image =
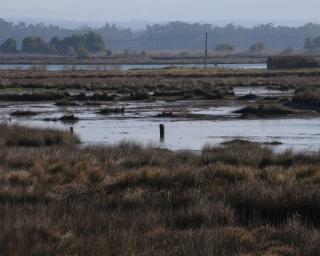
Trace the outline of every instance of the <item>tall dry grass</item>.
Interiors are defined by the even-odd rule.
[[[34,139],[33,134],[45,133],[47,131],[29,128],[2,126],[1,131],[0,167],[0,255],[319,255],[320,247],[319,219],[320,209],[320,158],[318,154],[311,155],[295,154],[290,151],[276,156],[270,149],[255,143],[235,142],[219,147],[206,146],[200,154],[151,149],[131,142],[124,142],[116,146],[100,147],[80,147],[75,144],[65,143],[53,146],[38,143],[36,147],[15,146],[11,147],[5,143],[8,132],[15,133],[24,131],[24,137]]]

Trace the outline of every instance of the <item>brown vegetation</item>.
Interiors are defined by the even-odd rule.
[[[265,106],[267,105],[260,105],[257,107],[250,107],[252,106],[242,108],[242,109],[235,111],[234,112],[234,113],[241,114],[244,116],[249,116],[251,115],[261,117],[280,116],[285,116],[293,113],[293,111],[286,109],[283,108],[279,106],[275,105]]]
[[[320,76],[319,69],[303,70],[280,71],[242,70],[210,69],[206,70],[196,69],[181,69],[145,70],[139,70],[122,72],[120,71],[66,71],[56,72],[12,70],[13,71],[0,71],[0,101],[58,101],[58,105],[67,105],[71,102],[85,102],[123,100],[121,101],[136,100],[200,100],[204,99],[215,100],[220,100],[234,98],[232,87],[241,86],[265,86],[271,88],[295,88],[297,89],[306,87],[311,88],[317,87]],[[71,94],[69,90],[76,90]]]
[[[297,92],[295,96],[293,97],[291,102],[288,104],[291,106],[302,109],[308,109],[315,110],[319,112],[320,112],[320,95],[319,91],[315,90],[303,90],[298,92]]]
[[[142,147],[134,143],[124,142],[117,146],[99,147],[78,147],[75,143],[64,143],[74,137],[63,132],[2,125],[0,133],[0,217],[0,255],[319,255],[320,247],[319,222],[320,206],[320,160],[319,155],[304,155],[287,152],[276,156],[270,149],[254,143],[234,141],[220,147],[205,147],[200,154],[167,151]],[[44,138],[49,134],[55,134],[65,140],[57,146],[40,145],[30,148],[14,143],[9,147],[6,141],[17,136],[29,141]]]
[[[284,55],[278,55],[280,56],[275,56],[269,57],[267,61],[267,65],[269,70],[293,69],[298,69],[315,68],[319,68],[320,66],[319,62],[314,58],[310,56],[294,55],[282,56]]]

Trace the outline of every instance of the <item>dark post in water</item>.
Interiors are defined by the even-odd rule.
[[[159,125],[160,129],[160,140],[162,143],[165,139],[165,128],[164,124],[161,124]]]
[[[72,127],[70,127],[70,133],[73,134],[74,134],[74,128]]]

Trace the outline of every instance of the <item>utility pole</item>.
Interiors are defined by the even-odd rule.
[[[205,38],[205,61],[204,59],[205,70],[207,67],[207,62],[208,48],[208,34],[206,31]]]

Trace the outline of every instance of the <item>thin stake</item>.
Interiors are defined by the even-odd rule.
[[[72,127],[70,127],[70,133],[73,134],[74,134],[74,128]]]
[[[204,62],[205,66],[205,69],[207,69],[207,62],[208,48],[208,34],[206,31],[205,38],[205,58]]]

